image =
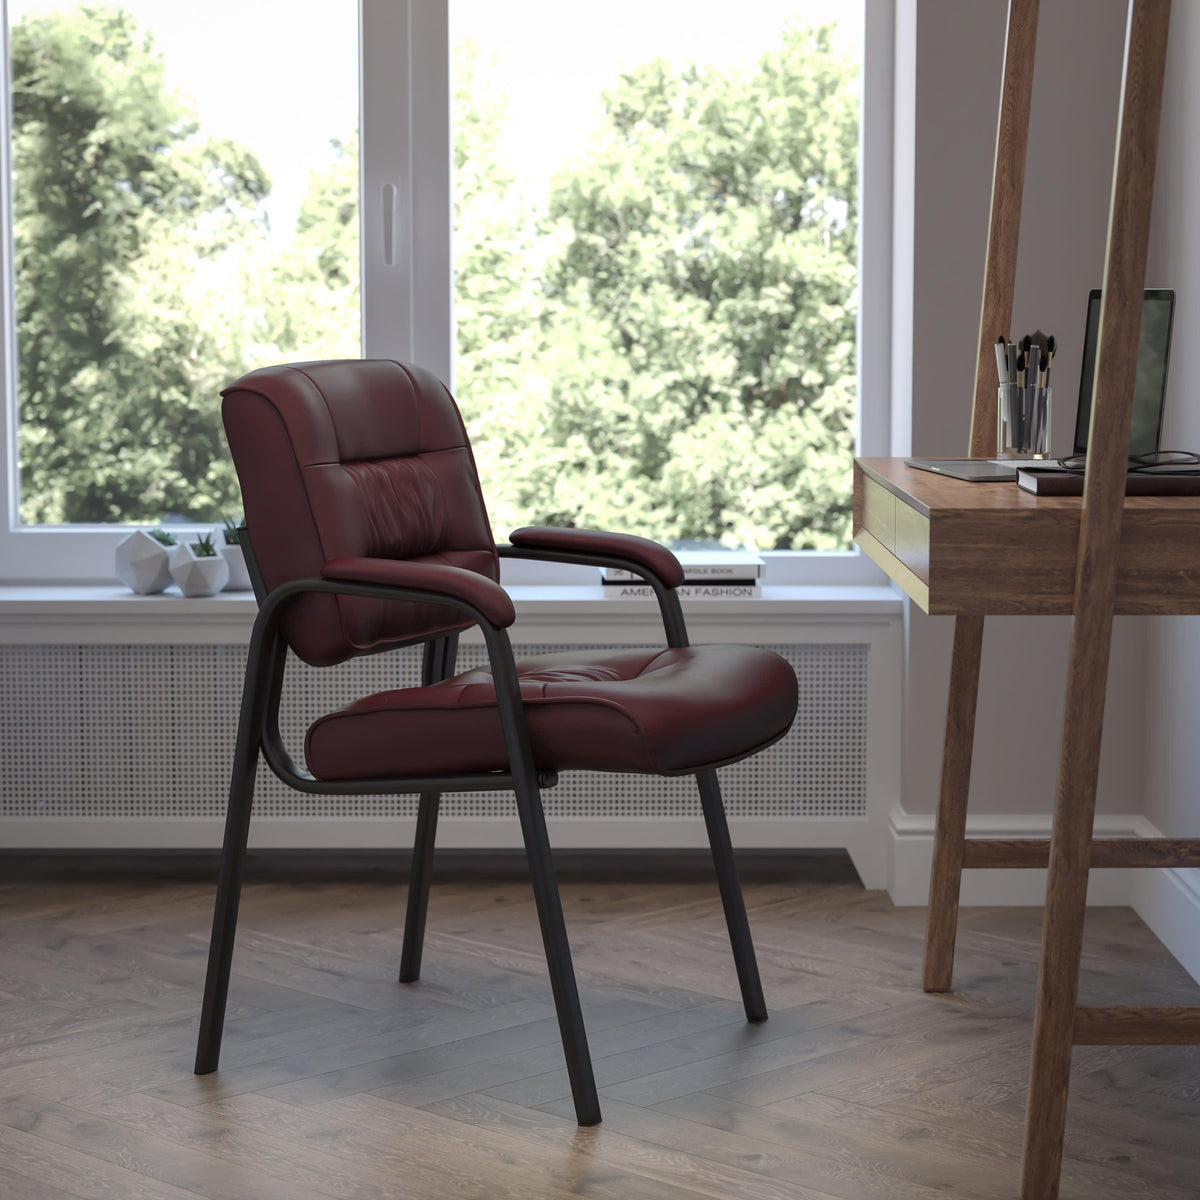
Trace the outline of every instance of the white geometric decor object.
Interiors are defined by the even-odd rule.
[[[213,596],[222,590],[229,578],[229,566],[225,559],[219,555],[197,556],[191,545],[184,543],[177,546],[171,559],[170,574],[186,598]]]
[[[167,547],[143,531],[136,531],[118,543],[115,553],[115,572],[119,580],[137,594],[153,594],[161,592],[171,583],[170,558]]]
[[[246,564],[242,547],[238,544],[221,544],[220,553],[228,565],[229,571],[229,578],[224,590],[229,591],[246,591],[251,590],[252,584]]]

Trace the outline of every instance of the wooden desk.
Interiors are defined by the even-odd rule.
[[[1055,1200],[1057,1190],[1072,1044],[1200,1043],[1200,1009],[1138,1007],[1080,1008],[1076,1004],[1088,867],[1200,866],[1200,839],[1091,839],[1108,638],[1079,638],[1079,607],[1099,594],[1086,573],[1076,576],[1080,553],[1083,497],[1037,497],[1009,483],[973,483],[907,467],[903,459],[877,458],[855,461],[854,540],[926,613],[956,615],[943,765],[931,878],[924,974],[925,991],[951,990],[962,869],[1050,866],[1021,1188],[1023,1200]],[[984,618],[993,614],[1038,615],[1075,614],[1059,785],[1053,840],[966,840],[966,819]],[[1125,497],[1119,531],[1114,612],[1158,615],[1200,613],[1200,497]],[[1067,766],[1086,760],[1091,771],[1082,805],[1073,802]],[[1096,712],[1092,728],[1078,729],[1083,710]]]
[[[974,866],[1027,866],[1045,853],[1048,871],[1020,1184],[1022,1200],[1057,1200],[1074,1044],[1200,1044],[1200,1009],[1138,1007],[1080,1008],[1078,997],[1088,873],[1098,860],[1093,827],[1113,615],[1200,612],[1200,502],[1190,498],[1127,498],[1125,492],[1171,0],[1129,0],[1125,50],[1083,499],[1035,498],[1007,485],[973,484],[910,471],[896,460],[866,460],[856,465],[854,534],[862,547],[928,612],[956,614],[942,775],[934,849],[924,975],[926,991],[948,991],[951,985],[979,675],[986,613],[1071,614],[1073,619],[1052,836],[1048,844],[973,844]],[[996,338],[1011,331],[1039,0],[1010,0],[978,339],[969,456],[990,457],[996,445]],[[1118,838],[1104,843],[1101,859],[1116,857],[1121,865],[1193,865],[1200,839],[1121,844]]]
[[[1082,497],[1038,497],[1011,484],[967,482],[905,466],[902,458],[871,458],[856,460],[854,483],[854,540],[926,613],[960,615],[1059,615],[1072,613],[1082,505]],[[1121,532],[1116,604],[1118,614],[1166,615],[1200,613],[1200,496],[1126,497]]]

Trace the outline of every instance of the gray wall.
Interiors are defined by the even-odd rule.
[[[1194,84],[1194,64],[1200,60],[1200,4],[1188,3],[1173,6],[1156,179],[1148,281],[1177,288],[1177,302],[1163,439],[1165,447],[1200,449],[1200,342],[1195,335],[1200,314],[1200,94]],[[1145,814],[1165,835],[1200,835],[1200,617],[1178,617],[1150,621],[1147,640],[1148,685]]]
[[[911,292],[896,296],[894,347],[910,338],[911,365],[898,356],[894,379],[894,453],[961,456],[967,448],[1007,7],[1005,0],[898,0],[897,53],[903,55],[906,38],[916,42],[916,71],[907,88],[898,62],[896,127],[902,133],[909,103],[915,129],[910,162],[897,142],[896,188],[911,178],[912,204],[897,203],[896,267],[912,254]],[[1065,453],[1072,443],[1086,293],[1101,282],[1124,39],[1125,0],[1042,0],[1012,334],[1039,328],[1055,333],[1063,353],[1055,366],[1054,448]],[[992,618],[987,623],[972,788],[972,812],[1047,813],[1052,805],[1069,633],[1068,618]],[[931,812],[936,807],[953,619],[928,617],[909,606],[902,804],[908,812]],[[1144,734],[1146,628],[1142,620],[1120,619],[1114,642],[1099,805],[1103,812],[1137,812],[1141,806]]]

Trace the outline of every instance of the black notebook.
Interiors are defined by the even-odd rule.
[[[1200,495],[1200,468],[1176,468],[1129,472],[1126,478],[1126,495]],[[1074,496],[1083,494],[1084,474],[1052,470],[1020,469],[1017,476],[1017,486],[1027,491],[1042,496]]]

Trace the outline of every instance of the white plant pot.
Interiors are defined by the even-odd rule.
[[[115,553],[115,572],[119,580],[137,594],[155,594],[163,591],[172,581],[169,549],[144,531],[137,531],[118,542]]]
[[[240,545],[223,544],[220,548],[220,553],[228,565],[229,571],[229,578],[224,590],[229,591],[244,591],[252,589],[252,584],[246,564],[243,550]]]
[[[171,559],[170,574],[185,597],[205,597],[214,595],[223,589],[229,578],[229,567],[225,559],[219,555],[197,557],[189,544],[179,544]]]

